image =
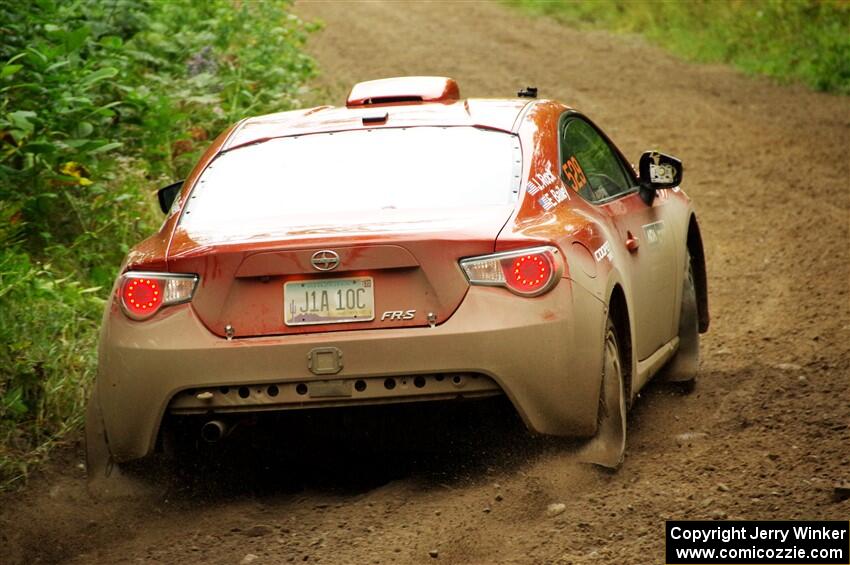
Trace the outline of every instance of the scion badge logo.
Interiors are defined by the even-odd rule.
[[[313,254],[311,258],[311,264],[316,270],[323,271],[329,271],[334,269],[339,265],[340,261],[339,255],[335,252],[330,250],[322,250]]]

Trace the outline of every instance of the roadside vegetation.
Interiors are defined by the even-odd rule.
[[[296,108],[306,93],[304,82],[315,73],[314,63],[300,49],[312,27],[291,14],[289,0],[254,2],[235,0],[35,0],[20,2],[0,2],[0,491],[24,479],[29,468],[68,432],[81,427],[86,396],[95,371],[97,332],[104,304],[122,258],[131,245],[152,233],[160,220],[153,190],[184,176],[208,143],[229,124],[247,115]]]
[[[850,94],[850,0],[691,0],[685,1],[629,0],[506,0],[509,4],[580,27],[601,28],[619,32],[638,33],[676,54],[695,61],[731,63],[747,72],[767,75],[784,81],[798,80],[818,90]]]

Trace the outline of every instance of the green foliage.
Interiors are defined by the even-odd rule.
[[[186,174],[203,150],[220,131],[244,116],[299,107],[305,81],[314,74],[314,63],[300,50],[311,28],[289,12],[289,0],[246,2],[238,0],[31,0],[24,2],[0,1],[0,298],[0,483],[23,475],[30,455],[79,424],[86,391],[94,370],[94,346],[101,308],[122,257],[131,246],[153,230],[158,220],[152,190]]]
[[[80,282],[60,274],[49,264],[33,264],[27,254],[6,249],[0,255],[0,338],[0,363],[2,367],[3,386],[0,390],[0,418],[3,442],[0,446],[0,473],[8,479],[24,475],[28,459],[21,454],[28,454],[43,441],[79,425],[86,394],[88,376],[94,363],[97,323],[104,304],[99,287],[85,288]]]
[[[616,31],[638,33],[682,56],[698,61],[731,63],[748,72],[764,74],[783,80],[794,79],[802,81],[815,89],[850,94],[850,3],[845,0],[700,0],[678,1],[640,0],[507,0],[511,4],[579,26],[600,27]]]

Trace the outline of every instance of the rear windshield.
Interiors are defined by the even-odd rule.
[[[471,127],[413,127],[349,131],[279,138],[225,152],[215,159],[202,174],[192,193],[180,224],[187,227],[203,229],[233,222],[271,220],[284,225],[297,222],[307,215],[343,213],[354,214],[360,211],[502,206],[514,202],[519,189],[521,159],[518,139],[514,135]]]

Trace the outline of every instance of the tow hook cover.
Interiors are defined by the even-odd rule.
[[[323,347],[312,349],[307,358],[307,366],[311,372],[317,375],[336,374],[340,372],[343,367],[342,353],[337,347]]]

